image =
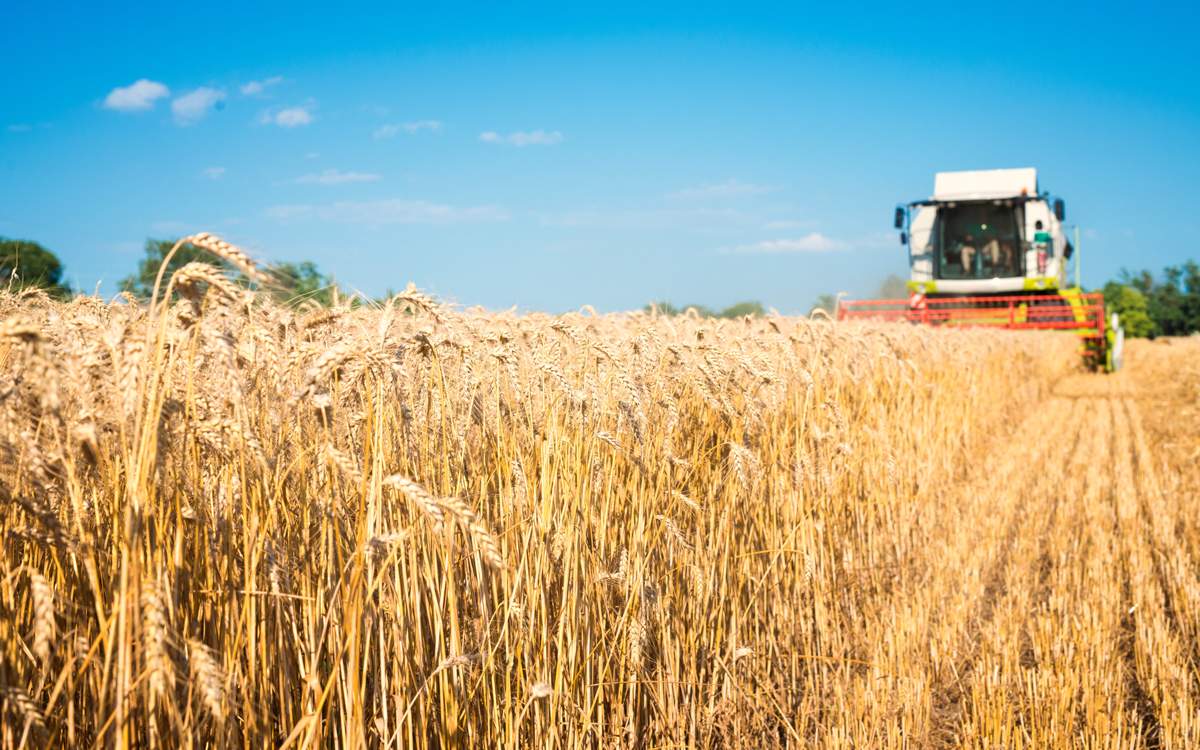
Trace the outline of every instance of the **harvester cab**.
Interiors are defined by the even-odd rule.
[[[1064,287],[1066,268],[1074,250],[1064,230],[1065,206],[1063,200],[1039,191],[1035,168],[937,173],[933,197],[908,204],[897,211],[896,221],[908,248],[911,273],[910,290],[928,295],[969,295],[1052,291]]]
[[[893,222],[908,253],[910,272],[908,300],[838,300],[837,319],[872,318],[938,325],[981,326],[1072,331],[1080,335],[1083,359],[1090,367],[1112,371],[1120,366],[1123,335],[1115,315],[1107,320],[1102,295],[1067,286],[1067,267],[1076,250],[1065,232],[1065,201],[1040,190],[1035,168],[937,172],[932,197],[896,207]]]

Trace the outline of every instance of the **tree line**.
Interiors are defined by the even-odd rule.
[[[1134,272],[1123,270],[1117,279],[1108,282],[1102,288],[1107,310],[1118,313],[1127,336],[1137,337],[1177,336],[1200,332],[1200,264],[1190,260],[1179,265],[1169,266],[1158,275],[1146,270]],[[35,241],[0,238],[0,284],[15,292],[36,288],[57,299],[68,299],[76,293],[64,282],[64,265],[53,252]],[[333,279],[310,261],[272,263],[268,268],[273,283],[264,290],[282,303],[295,304],[307,300],[320,305],[330,305],[341,293]],[[143,256],[134,272],[119,282],[120,289],[143,299],[150,297],[159,269],[176,240],[147,239]],[[738,318],[746,315],[759,316],[766,313],[764,306],[758,301],[745,301],[720,309],[699,305],[681,306],[663,300],[646,306],[647,310],[669,315],[686,313],[690,308],[703,317]],[[202,248],[184,243],[171,259],[163,278],[190,262],[200,261],[220,266],[236,278],[237,272],[225,260]],[[882,298],[904,298],[907,294],[905,280],[890,274],[880,285],[876,296]],[[834,314],[837,299],[832,294],[820,295],[812,307]]]
[[[6,284],[9,291],[18,292],[33,288],[40,289],[53,298],[68,299],[76,293],[64,282],[64,266],[55,254],[37,242],[0,237],[0,284]],[[267,270],[272,282],[263,290],[285,304],[296,304],[308,300],[321,305],[329,305],[340,294],[333,279],[320,271],[312,261],[284,262],[268,264]],[[133,273],[120,280],[118,287],[142,300],[150,297],[160,268],[177,240],[147,239],[143,256]],[[190,262],[204,262],[220,267],[232,277],[241,280],[236,270],[224,259],[202,248],[186,243],[172,256],[163,275],[164,279],[169,278],[172,273]]]
[[[680,306],[667,301],[661,301],[648,304],[644,309],[648,312],[655,312],[662,315],[681,315],[693,311],[702,317],[711,318],[740,318],[747,315],[756,316],[766,315],[766,308],[759,301],[748,301],[740,302],[725,308],[717,309],[702,305],[688,305]]]
[[[1190,260],[1180,265],[1168,266],[1159,276],[1145,270],[1137,272],[1122,271],[1118,280],[1108,282],[1102,289],[1107,309],[1117,312],[1128,336],[1146,337],[1186,335],[1200,331],[1200,265]]]

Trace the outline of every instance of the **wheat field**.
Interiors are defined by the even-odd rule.
[[[1183,748],[1200,746],[1200,513],[1200,339],[1131,343],[1127,371],[1114,376],[1082,374],[1070,335],[933,329],[770,316],[731,321],[635,314],[522,315],[447,307],[412,289],[384,303],[291,309],[245,290],[216,268],[192,263],[163,281],[159,304],[0,294],[0,497],[4,568],[0,577],[0,742],[5,747],[478,747]],[[224,256],[252,278],[253,264],[225,247]]]

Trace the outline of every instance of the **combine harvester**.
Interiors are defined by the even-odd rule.
[[[934,325],[975,326],[1072,331],[1079,335],[1084,363],[1097,370],[1114,371],[1122,364],[1123,332],[1115,313],[1107,320],[1101,293],[1084,293],[1079,286],[1079,258],[1064,229],[1065,208],[1063,200],[1039,191],[1035,168],[936,173],[934,197],[896,207],[894,224],[908,252],[911,275],[908,299],[838,300],[837,320],[878,319]],[[1076,286],[1065,287],[1066,266],[1074,254]]]

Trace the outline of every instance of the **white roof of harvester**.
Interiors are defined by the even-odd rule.
[[[936,172],[934,195],[934,200],[972,200],[1015,197],[1023,195],[1037,196],[1037,174],[1035,168],[1004,169],[946,172]]]

